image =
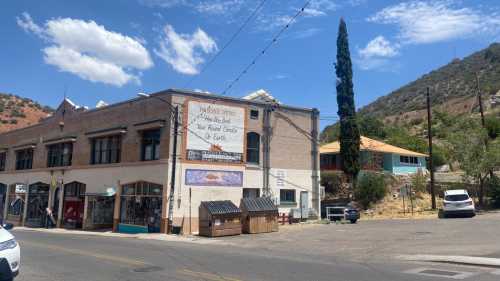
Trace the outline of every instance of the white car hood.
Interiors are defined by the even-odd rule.
[[[0,227],[0,243],[3,242],[7,241],[14,238],[14,236],[8,231],[3,228]]]

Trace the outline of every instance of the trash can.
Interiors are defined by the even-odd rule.
[[[264,197],[260,197],[258,198],[245,198],[241,199],[240,206],[242,213],[242,223],[243,227],[242,229],[243,233],[252,234],[259,233],[263,233],[274,232],[278,231],[278,208],[270,198]]]
[[[241,210],[233,203],[229,200],[222,201],[202,201],[199,207],[199,236],[215,237],[237,235],[241,235]]]

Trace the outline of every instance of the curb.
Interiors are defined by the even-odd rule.
[[[56,229],[58,228],[51,229],[37,228],[19,227],[15,227],[15,231],[28,232],[40,232],[50,234],[70,235],[81,236],[93,236],[106,237],[129,238],[143,240],[167,241],[172,242],[180,242],[200,244],[224,244],[223,241],[211,239],[207,239],[202,237],[194,236],[182,236],[162,234],[130,234],[107,232],[98,232],[88,231],[74,230]]]
[[[434,255],[402,255],[398,257],[403,260],[412,261],[436,262],[456,264],[465,265],[469,265],[486,267],[495,268],[500,268],[500,259],[494,258],[483,257],[467,256],[456,256]]]

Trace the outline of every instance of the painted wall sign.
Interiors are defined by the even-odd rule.
[[[185,185],[202,186],[220,186],[241,187],[243,184],[243,171],[232,171],[210,170],[187,169],[185,173]]]
[[[188,120],[189,128],[187,135],[186,151],[188,160],[216,162],[222,162],[241,163],[243,159],[245,135],[244,136],[245,114],[245,108],[195,101],[188,101]]]
[[[15,193],[23,194],[26,193],[27,189],[27,185],[21,184],[16,184],[15,187]]]

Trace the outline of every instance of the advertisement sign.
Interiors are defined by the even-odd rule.
[[[186,150],[188,160],[215,162],[222,162],[239,163],[243,162],[244,145],[245,137],[244,127],[245,123],[245,108],[195,101],[189,101],[188,106],[188,112],[187,125],[188,123]]]
[[[209,170],[187,169],[185,173],[185,185],[202,186],[217,186],[240,187],[243,185],[243,171],[231,171]]]
[[[27,185],[21,184],[16,184],[15,187],[15,193],[23,194],[27,192]]]

